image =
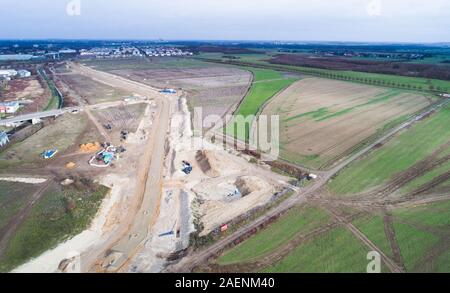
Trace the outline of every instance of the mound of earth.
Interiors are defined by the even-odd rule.
[[[207,151],[202,151],[198,150],[196,154],[196,160],[202,172],[206,175],[213,178],[220,176],[220,174],[217,170],[217,167],[214,160],[213,156]]]
[[[250,177],[244,177],[246,176],[237,178],[235,184],[240,193],[241,193],[242,197],[246,196],[252,193],[252,192],[260,190],[261,188],[260,180]]]

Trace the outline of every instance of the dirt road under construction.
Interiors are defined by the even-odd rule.
[[[171,105],[170,100],[152,87],[131,81],[108,73],[98,71],[76,64],[70,64],[73,71],[94,79],[99,82],[129,91],[155,100],[157,107],[157,113],[146,146],[141,153],[137,171],[139,186],[136,187],[136,191],[132,198],[131,209],[128,210],[128,215],[123,216],[120,222],[120,228],[103,243],[90,251],[83,253],[81,257],[82,271],[104,270],[110,272],[118,271],[136,252],[138,248],[147,237],[150,229],[158,214],[161,195],[163,163],[165,155],[165,148],[166,136],[168,131]]]
[[[191,272],[196,268],[201,266],[207,264],[209,259],[215,257],[228,246],[237,242],[244,237],[251,234],[266,223],[272,220],[282,213],[296,205],[310,201],[315,202],[326,201],[320,194],[321,188],[334,176],[351,163],[370,152],[378,145],[392,138],[394,135],[426,117],[441,107],[449,103],[449,98],[425,110],[421,113],[413,117],[404,123],[394,128],[369,145],[343,160],[337,163],[332,169],[321,173],[317,180],[312,184],[300,189],[292,196],[265,214],[254,221],[244,226],[228,236],[203,249],[194,252],[189,254],[177,263],[173,264],[166,269],[167,272]],[[404,268],[396,262],[387,256],[377,247],[360,231],[356,227],[336,213],[330,205],[326,202],[324,205],[326,210],[333,216],[334,220],[342,225],[370,249],[379,252],[384,262],[391,272],[404,272]]]

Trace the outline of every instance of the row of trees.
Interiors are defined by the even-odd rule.
[[[282,66],[257,64],[235,61],[226,61],[221,63],[229,63],[242,66],[248,66],[280,70],[289,71],[293,71],[315,76],[321,77],[362,83],[374,85],[390,87],[399,88],[410,90],[428,91],[439,92],[444,92],[448,89],[433,85],[430,80],[427,85],[422,85],[411,83],[407,83],[388,80],[381,78],[372,78],[360,76],[346,75],[348,74],[329,72],[320,70],[310,69],[288,68]],[[213,60],[216,62],[218,60]]]
[[[404,83],[393,81],[386,80],[381,78],[375,78],[361,77],[342,74],[327,72],[311,70],[298,70],[304,73],[321,77],[342,80],[363,83],[375,85],[391,87],[400,88],[411,90],[420,90],[437,91],[441,92],[445,90],[440,87],[432,85],[430,81],[426,86],[408,83]]]

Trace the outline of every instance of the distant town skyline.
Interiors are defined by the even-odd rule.
[[[159,39],[172,40],[238,40],[261,41],[329,41],[370,42],[419,43],[433,43],[450,42],[450,1],[442,0],[342,0],[338,1],[330,0],[307,1],[291,0],[248,0],[244,1],[232,0],[217,0],[213,1],[199,0],[154,0],[150,1],[140,0],[121,1],[117,0],[0,0],[0,18],[6,27],[0,34],[0,39],[94,39],[155,40]]]

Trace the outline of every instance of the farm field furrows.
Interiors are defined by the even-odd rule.
[[[397,135],[381,148],[374,151],[367,156],[351,164],[333,179],[328,185],[330,191],[337,195],[350,195],[355,194],[384,183],[398,173],[406,170],[419,161],[424,159],[445,144],[450,140],[450,122],[450,107],[446,106],[430,117],[428,117],[414,125],[409,129]]]
[[[75,96],[75,99],[78,99],[89,104],[93,104],[111,101],[121,100],[131,94],[123,90],[115,88],[114,87],[97,82],[94,80],[78,74],[66,73],[62,73],[64,74],[57,75],[58,79],[63,82],[57,82],[58,86],[65,92],[66,96]]]
[[[329,223],[330,219],[327,214],[319,209],[312,207],[295,207],[285,215],[267,228],[259,232],[255,235],[237,246],[227,251],[217,260],[218,264],[222,265],[252,261],[272,252],[282,245],[288,242],[298,234],[304,234],[323,224]]]
[[[359,273],[366,272],[368,248],[361,243],[345,228],[339,227],[320,235],[301,244],[287,256],[279,262],[268,267],[263,270],[264,273],[301,273],[306,272],[310,273],[315,272],[325,273],[340,272],[352,272]]]
[[[312,168],[323,169],[330,167],[337,160],[349,154],[368,140],[400,122],[412,114],[432,104],[432,99],[420,94],[405,92],[395,89],[389,89],[341,81],[316,78],[306,78],[295,83],[269,102],[262,112],[266,115],[279,115],[281,124],[280,135],[280,141],[281,157],[288,161]]]
[[[229,66],[217,65],[212,64],[193,59],[183,58],[155,58],[151,60],[132,61],[128,64],[120,61],[108,61],[87,62],[87,65],[139,82],[159,88],[173,88],[177,89],[182,88],[187,95],[187,99],[190,110],[192,111],[197,107],[201,107],[203,116],[212,115],[217,115],[222,117],[226,114],[233,112],[241,100],[248,90],[252,77],[251,73],[247,70]]]

